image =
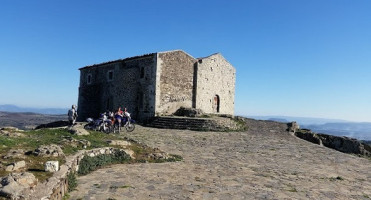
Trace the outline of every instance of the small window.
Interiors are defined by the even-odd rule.
[[[140,70],[140,78],[144,78],[144,67],[141,67]]]
[[[91,84],[92,80],[92,76],[93,75],[89,74],[87,76],[87,84]]]
[[[111,70],[112,71],[108,71],[108,76],[107,79],[108,77],[108,81],[112,81],[113,79],[113,71]]]

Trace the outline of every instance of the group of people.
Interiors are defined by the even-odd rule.
[[[115,113],[108,111],[107,111],[105,115],[111,119],[112,120],[112,124],[116,123],[115,122],[115,121],[120,124],[121,124],[122,120],[122,119],[127,118],[127,120],[130,120],[131,118],[130,114],[127,110],[127,108],[123,108],[125,109],[123,111],[120,106]]]
[[[115,120],[119,123],[121,124],[121,122],[123,118],[127,118],[127,120],[130,120],[131,118],[130,114],[125,107],[123,111],[120,106],[115,113],[108,111],[107,112],[102,114],[101,117],[103,121],[105,117],[106,118],[110,118],[112,120],[112,124],[114,124]],[[78,115],[77,114],[76,105],[72,105],[72,107],[68,112],[68,119],[71,126],[73,126],[75,123]]]

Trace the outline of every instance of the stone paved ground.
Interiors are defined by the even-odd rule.
[[[250,128],[248,132],[199,132],[183,130],[167,130],[139,127],[133,133],[125,135],[153,147],[157,147],[169,153],[183,155],[184,161],[175,163],[115,165],[78,178],[79,185],[76,191],[70,193],[70,199],[229,199],[371,199],[371,160],[342,153],[304,141],[291,135],[285,131],[286,126],[279,123],[262,121],[248,120]]]

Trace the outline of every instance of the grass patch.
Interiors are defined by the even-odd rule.
[[[122,186],[110,186],[110,189],[119,189],[122,188],[120,189],[131,188],[135,188],[129,185],[124,185]]]
[[[248,129],[248,127],[246,123],[242,118],[238,117],[235,117],[231,119],[236,123],[238,128],[237,129],[236,131],[247,131]]]
[[[22,160],[26,161],[27,170],[35,175],[39,180],[41,182],[52,176],[52,173],[44,172],[44,162],[52,160],[58,160],[60,166],[65,163],[65,157],[59,157],[58,158],[52,157],[45,157],[31,155],[33,151],[42,145],[46,145],[55,144],[60,145],[65,155],[71,155],[84,148],[81,146],[73,146],[67,143],[61,142],[66,138],[70,137],[77,140],[83,139],[88,140],[92,145],[86,149],[90,149],[109,146],[108,145],[105,140],[120,139],[118,136],[111,134],[105,134],[100,132],[90,131],[90,135],[86,136],[80,136],[74,135],[70,133],[65,129],[46,129],[31,130],[22,132],[24,135],[24,137],[9,137],[0,135],[0,157],[5,156],[9,150],[14,149],[21,149],[29,153],[25,155],[25,158],[16,158],[2,159],[2,165],[5,166],[12,163]],[[7,175],[11,172],[6,172],[5,169],[0,170],[0,178]]]
[[[123,189],[128,188],[135,188],[129,185],[124,185],[119,187],[120,188],[125,188]]]
[[[39,182],[43,182],[52,176],[53,172],[44,172],[44,163],[51,160],[58,161],[60,166],[65,163],[65,157],[46,157],[36,156],[31,153],[36,149],[42,145],[58,144],[61,147],[65,155],[73,155],[78,151],[83,149],[82,145],[65,142],[67,138],[72,138],[76,140],[81,140],[83,139],[89,141],[91,145],[85,149],[101,148],[110,146],[109,145],[106,140],[120,140],[124,139],[120,135],[112,134],[106,134],[94,131],[89,131],[90,135],[79,136],[71,134],[65,129],[41,129],[22,132],[23,137],[9,137],[0,135],[0,157],[2,157],[8,153],[12,149],[20,149],[28,153],[24,154],[24,158],[10,158],[1,160],[1,164],[4,166],[21,160],[25,160],[27,168],[26,171],[30,172],[35,175]],[[161,151],[149,147],[145,145],[138,144],[133,141],[129,141],[133,144],[127,147],[133,151],[134,151],[135,160],[132,160],[130,156],[123,151],[117,150],[112,154],[106,154],[98,155],[94,157],[86,156],[80,162],[78,173],[70,173],[67,178],[69,183],[68,191],[72,191],[77,186],[76,175],[83,175],[107,165],[122,163],[149,162],[174,162],[184,160],[181,156],[170,154],[168,159],[152,159],[149,155],[153,153],[162,153]],[[0,170],[0,177],[5,176],[12,172],[6,172],[5,169]],[[125,185],[117,188],[134,188],[131,186]],[[67,193],[63,199],[68,199],[69,197]],[[95,187],[100,187],[99,185]]]

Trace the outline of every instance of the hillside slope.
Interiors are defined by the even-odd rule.
[[[32,113],[20,113],[4,112],[0,112],[0,127],[10,126],[15,127],[21,129],[31,129],[37,126],[38,125],[56,121],[63,120],[67,120],[67,115],[47,115]]]

